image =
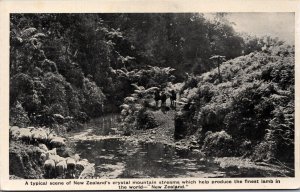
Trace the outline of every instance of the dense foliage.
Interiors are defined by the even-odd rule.
[[[231,150],[227,154],[242,155],[249,155],[256,160],[273,160],[292,161],[294,148],[294,48],[286,45],[281,41],[268,37],[258,38],[236,33],[232,25],[226,18],[226,14],[216,14],[215,19],[209,20],[199,13],[185,13],[175,14],[158,13],[156,14],[10,14],[10,124],[20,126],[35,125],[64,125],[70,128],[75,128],[78,122],[83,122],[109,112],[122,111],[123,126],[128,133],[135,129],[146,129],[158,126],[151,112],[154,90],[168,90],[179,82],[185,82],[180,84],[182,97],[185,98],[183,107],[175,119],[175,128],[186,127],[178,136],[178,139],[200,132],[198,141],[203,147],[220,156],[225,154],[217,152],[223,149],[223,144],[228,151],[232,145],[236,151]]]
[[[38,124],[47,125],[55,123],[59,123],[55,118],[55,113],[64,117],[74,118],[79,121],[85,121],[89,116],[92,117],[101,114],[102,108],[105,98],[100,87],[94,81],[92,76],[85,76],[82,68],[73,61],[74,54],[70,44],[72,36],[69,34],[72,30],[70,25],[66,26],[62,26],[66,18],[56,15],[44,14],[39,16],[33,15],[16,14],[11,16],[11,27],[10,42],[11,40],[10,55],[11,60],[10,67],[10,98],[11,124],[23,126],[26,124]],[[24,124],[17,119],[22,117]],[[27,117],[31,121],[24,121]],[[23,114],[14,115],[15,112]],[[77,49],[76,54],[81,54]]]
[[[134,83],[147,87],[160,85],[164,87],[166,83],[175,80],[175,76],[179,79],[183,79],[185,72],[201,72],[206,71],[214,66],[209,63],[209,56],[213,54],[222,54],[228,58],[232,58],[241,55],[244,43],[243,39],[234,31],[230,23],[222,15],[217,15],[215,20],[211,21],[206,20],[201,14],[185,13],[187,14],[12,14],[10,20],[10,102],[11,114],[22,112],[23,123],[50,124],[54,122],[52,118],[53,114],[74,117],[81,121],[98,116],[105,112],[118,110],[125,97],[131,94],[134,89],[129,86]],[[169,76],[162,80],[159,68],[148,66],[169,66],[177,69],[174,76]],[[18,122],[13,114],[10,122]],[[31,121],[24,121],[27,117]]]
[[[185,72],[201,73],[213,68],[209,60],[210,56],[216,54],[224,55],[228,59],[242,55],[245,44],[243,38],[234,31],[231,23],[227,21],[223,14],[217,14],[214,20],[209,20],[205,19],[204,15],[196,13],[174,13],[165,14],[159,13],[157,14],[109,14],[105,15],[104,20],[109,20],[106,22],[111,22],[112,26],[119,29],[123,32],[124,36],[131,45],[133,56],[137,59],[127,64],[135,65],[137,63],[142,65],[151,63],[153,65],[164,67],[168,66],[177,69],[177,75],[181,76]]]
[[[232,137],[237,147],[234,153],[242,155],[250,154],[254,160],[276,161],[276,160],[293,162],[294,152],[294,47],[293,47],[274,41],[271,45],[267,46],[263,51],[254,52],[223,63],[220,68],[223,81],[219,82],[219,76],[217,68],[200,76],[197,76],[187,81],[184,87],[183,94],[190,102],[194,102],[190,108],[192,115],[184,120],[188,122],[193,121],[192,126],[186,128],[195,132],[200,129],[199,143],[204,143],[204,146],[215,145],[211,141],[208,145],[208,140],[213,140],[213,134],[205,134],[208,132],[228,134],[227,139]],[[210,152],[214,151],[215,146],[212,146]]]

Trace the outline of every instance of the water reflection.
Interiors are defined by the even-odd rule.
[[[110,135],[117,134],[118,129],[117,128],[120,121],[120,115],[118,114],[108,114],[110,115],[106,115],[100,118],[93,119],[89,122],[84,125],[84,129],[92,129],[92,132],[90,132],[90,135]]]
[[[207,173],[211,173],[218,170],[218,166],[210,161],[200,161],[203,157],[199,154],[194,154],[187,150],[177,150],[173,147],[159,143],[134,143],[118,139],[108,139],[95,142],[87,141],[76,144],[76,151],[81,154],[81,158],[86,158],[93,163],[95,163],[96,169],[96,176],[111,178],[118,178],[159,177],[195,176],[203,177]],[[87,146],[90,146],[93,145],[92,150],[87,150]]]
[[[236,167],[222,168],[210,158],[205,157],[199,153],[185,149],[176,148],[172,146],[160,143],[155,143],[141,142],[123,139],[121,136],[115,137],[118,131],[119,116],[114,114],[93,120],[89,123],[85,125],[85,130],[72,136],[75,143],[75,151],[83,158],[88,159],[90,163],[95,163],[95,167],[96,171],[95,175],[104,178],[147,178],[151,177],[155,178],[190,177],[197,177],[201,178],[208,177],[263,177],[274,176],[274,172],[269,175],[265,171],[248,168],[238,168]],[[107,138],[101,139],[102,135]]]

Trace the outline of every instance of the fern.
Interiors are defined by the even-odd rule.
[[[38,30],[36,28],[30,27],[32,28],[28,28],[22,31],[21,32],[21,38],[24,38],[22,39],[26,38],[25,39],[28,38],[34,33]]]
[[[33,35],[32,38],[41,38],[42,36],[42,38],[47,36],[43,33],[37,33]]]

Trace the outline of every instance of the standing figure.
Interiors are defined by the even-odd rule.
[[[154,94],[154,99],[156,104],[156,108],[158,108],[160,97],[159,91],[157,89]]]
[[[166,103],[167,97],[165,93],[163,92],[162,91],[160,98],[161,96],[161,108],[164,113],[166,108]]]
[[[170,99],[171,103],[171,107],[175,108],[176,110],[176,102],[175,104],[176,98],[176,92],[173,90],[172,89]]]

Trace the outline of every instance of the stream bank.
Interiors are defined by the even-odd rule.
[[[176,142],[173,138],[174,128],[173,120],[175,111],[170,111],[163,113],[158,110],[153,113],[159,125],[155,129],[141,130],[137,130],[132,136],[124,136],[121,129],[118,126],[119,118],[119,114],[112,114],[95,119],[84,125],[84,129],[67,133],[68,146],[73,154],[79,154],[82,159],[87,159],[94,167],[93,176],[104,178],[155,178],[202,177],[200,178],[210,177],[214,178],[221,177],[293,177],[293,171],[278,165],[272,165],[265,163],[255,163],[248,159],[240,157],[224,157],[216,158],[207,156],[199,150],[199,146],[195,144],[196,140],[193,136]],[[37,146],[31,145],[25,145],[21,141],[10,141],[10,160],[14,162],[10,164],[10,179],[16,179],[29,178],[34,179],[43,178],[43,166],[39,160],[40,154]]]
[[[163,113],[158,110],[153,113],[159,124],[156,128],[145,130],[137,130],[130,136],[124,136],[118,125],[111,122],[95,125],[95,122],[116,121],[118,118],[116,114],[106,116],[92,122],[91,126],[87,125],[85,130],[78,133],[73,133],[69,135],[69,140],[74,143],[74,151],[84,158],[88,159],[91,163],[95,164],[95,176],[103,178],[151,178],[164,177],[168,178],[185,177],[210,177],[214,178],[221,177],[272,177],[276,176],[281,177],[292,176],[290,171],[284,170],[279,166],[264,164],[259,165],[241,157],[232,157],[216,158],[205,156],[199,149],[193,137],[176,142],[173,138],[174,130],[174,117],[175,111],[170,111]],[[104,125],[106,131],[101,131],[96,129],[103,129],[102,125]]]

